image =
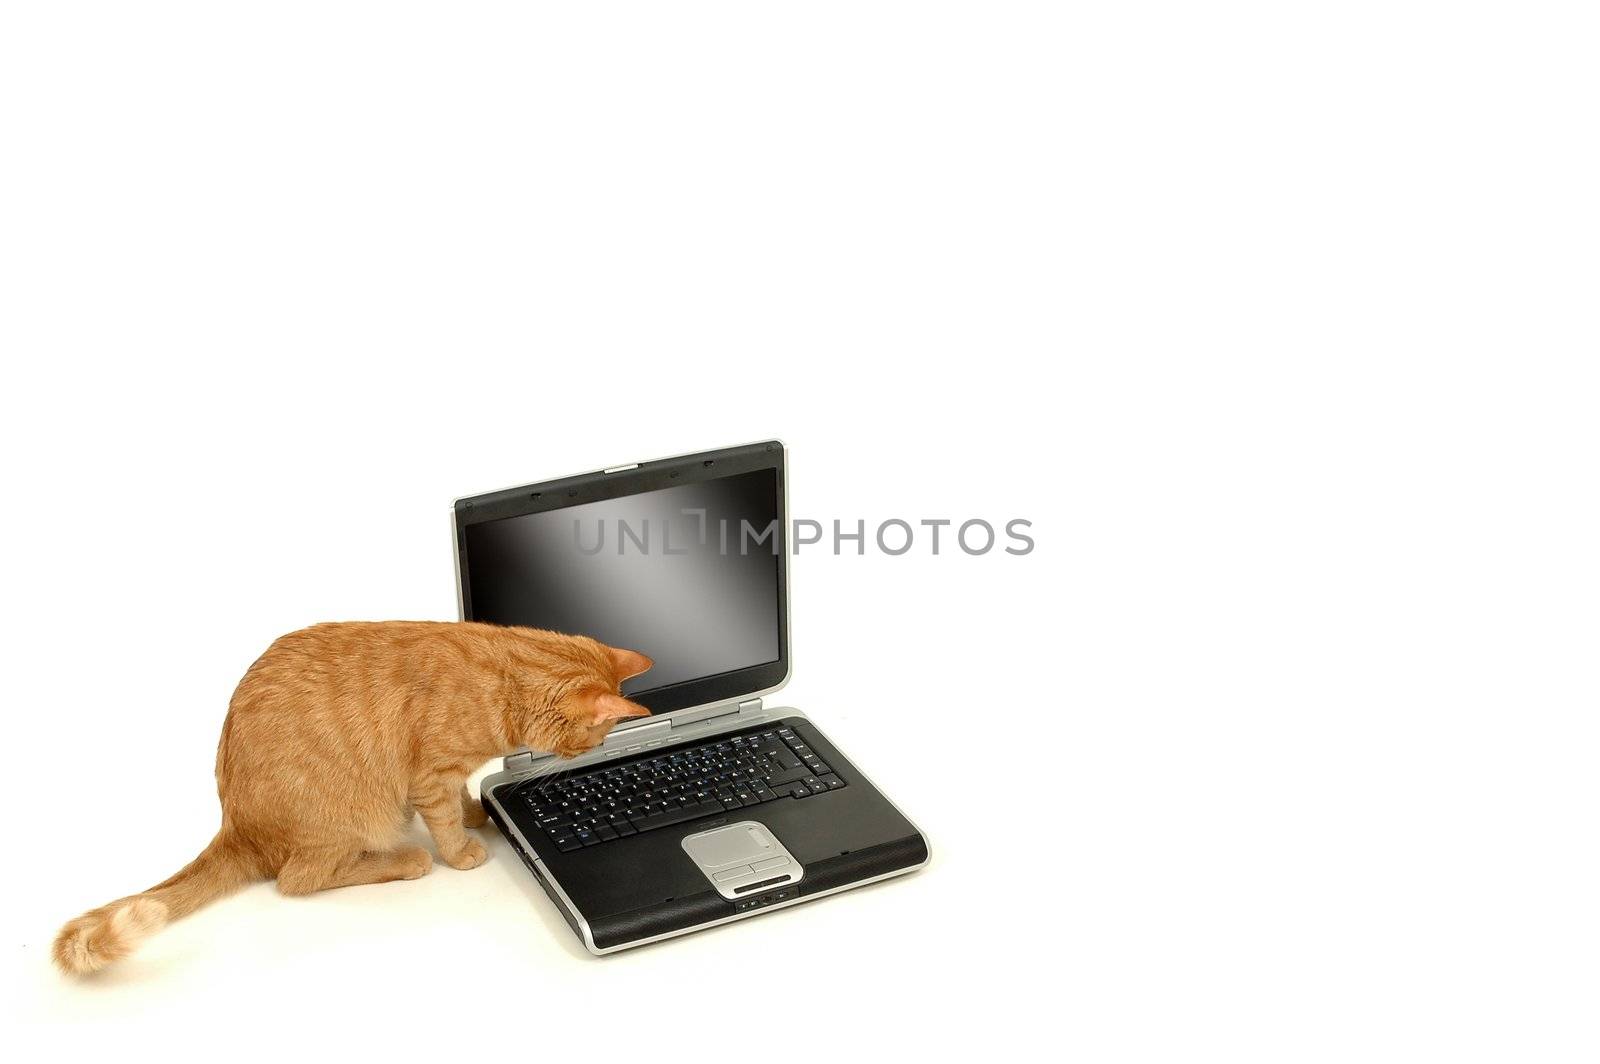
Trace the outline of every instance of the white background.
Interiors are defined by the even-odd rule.
[[[0,333],[3,489],[6,1029],[20,1059],[474,1058],[707,1060],[754,1052],[843,1060],[947,1052],[1107,1061],[1594,1060],[1597,1036],[1597,393],[1596,27],[1587,4],[1335,4],[6,4],[0,27]],[[458,494],[773,434],[790,443],[795,515],[819,519],[1030,518],[1039,547],[1027,557],[801,555],[794,567],[795,678],[783,698],[813,714],[932,838],[935,862],[920,875],[631,954],[591,960],[498,839],[484,868],[288,901],[262,884],[171,927],[113,973],[73,984],[47,966],[48,941],[65,918],[163,878],[198,852],[216,827],[213,748],[233,683],[273,636],[317,620],[452,617],[447,505]]]

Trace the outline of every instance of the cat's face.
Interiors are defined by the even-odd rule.
[[[607,667],[592,685],[585,686],[566,698],[560,707],[563,720],[563,732],[549,748],[562,758],[572,758],[601,744],[608,732],[620,721],[650,714],[648,709],[623,697],[619,691],[622,682],[649,669],[653,663],[649,658],[634,651],[603,646],[607,656]]]

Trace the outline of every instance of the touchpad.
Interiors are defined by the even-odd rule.
[[[687,836],[681,843],[685,851],[723,896],[731,899],[745,893],[798,881],[804,872],[779,840],[761,823],[746,821]]]
[[[764,826],[753,822],[745,822],[685,838],[684,848],[702,866],[717,868],[742,862],[750,862],[771,856],[777,844]]]

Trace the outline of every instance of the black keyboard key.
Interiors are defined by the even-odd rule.
[[[609,841],[619,837],[610,825],[602,823],[595,828],[595,834],[600,841]]]
[[[583,844],[570,834],[563,834],[552,839],[560,852],[569,852],[573,850],[581,849]]]
[[[845,786],[844,781],[836,775],[830,774],[819,775],[821,782],[827,786],[829,790],[839,789]]]
[[[771,759],[785,770],[800,768],[802,764],[801,760],[788,750],[779,748],[773,751]]]
[[[787,792],[791,797],[800,798],[808,797],[812,793],[806,785],[802,783],[795,783],[788,787]]]
[[[657,829],[696,819],[714,812],[723,812],[721,807],[714,808],[697,804],[692,806],[683,806],[666,812],[653,815],[636,824],[638,831],[643,832]]]
[[[768,786],[776,789],[801,780],[811,774],[803,765],[795,768],[775,773],[766,777],[765,781]]]

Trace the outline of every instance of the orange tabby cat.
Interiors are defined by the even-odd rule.
[[[649,713],[620,695],[620,682],[652,667],[649,658],[583,637],[474,623],[391,622],[322,624],[280,638],[252,665],[234,692],[219,744],[216,771],[223,820],[219,833],[194,861],[163,883],[85,914],[66,924],[54,942],[54,959],[66,972],[90,973],[130,953],[143,937],[250,881],[275,877],[282,894],[301,895],[341,886],[421,877],[433,864],[424,848],[398,846],[414,812],[420,813],[442,858],[456,869],[472,869],[486,860],[486,849],[463,830],[484,824],[485,812],[464,786],[469,775],[489,759],[526,746],[570,757],[596,746],[616,721]]]

